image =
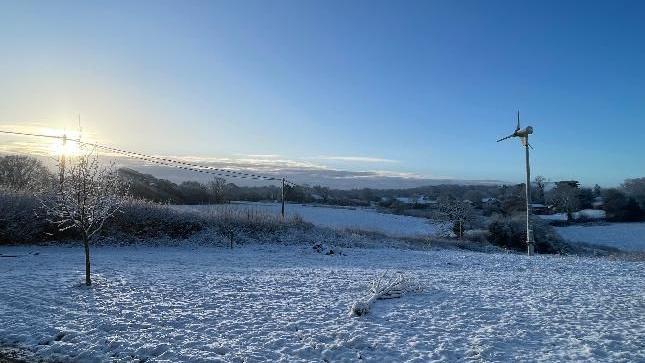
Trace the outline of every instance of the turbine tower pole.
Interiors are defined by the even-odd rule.
[[[534,253],[534,246],[533,231],[531,227],[530,219],[531,213],[531,189],[530,172],[529,143],[527,134],[524,144],[525,149],[526,169],[526,223],[527,245],[528,251],[527,249],[528,256],[532,256]],[[519,117],[519,111],[518,113],[518,119]]]
[[[534,240],[533,231],[531,227],[531,194],[530,171],[530,160],[529,149],[531,146],[529,142],[529,135],[533,133],[533,127],[528,126],[522,130],[520,126],[520,115],[518,110],[517,115],[517,123],[515,131],[511,134],[496,141],[500,142],[514,137],[518,137],[525,148],[525,159],[526,177],[525,188],[526,210],[526,232],[527,250],[528,256],[532,256],[534,253]]]

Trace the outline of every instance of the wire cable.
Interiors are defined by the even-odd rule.
[[[214,175],[222,177],[237,178],[249,178],[251,177],[246,177],[228,174],[227,173],[217,172],[212,171],[203,169],[192,168],[185,166],[174,164],[152,159],[150,159],[143,157],[133,156],[129,156],[129,157],[140,160],[156,164],[180,169],[190,171],[207,174]],[[256,179],[255,177],[251,179]]]
[[[62,136],[48,135],[42,134],[28,133],[20,132],[6,131],[0,130],[0,134],[5,134],[23,136],[29,136],[40,137],[58,139],[63,139],[63,137]]]
[[[129,156],[156,160],[167,163],[178,164],[192,168],[207,169],[229,174],[233,177],[233,175],[237,175],[241,178],[247,178],[267,180],[271,181],[280,180],[280,178],[270,177],[250,173],[246,173],[230,170],[206,166],[186,162],[173,159],[139,153],[95,143],[84,142],[84,141],[73,139],[67,139],[70,141],[85,145],[92,146],[124,155]]]
[[[91,146],[123,155],[133,158],[165,166],[174,167],[185,170],[233,178],[252,179],[256,180],[277,181],[282,181],[282,178],[271,177],[251,173],[247,173],[219,168],[211,167],[157,156],[149,155],[108,146],[96,143],[86,142],[79,139],[66,138],[65,136],[60,136],[8,131],[0,130],[0,134],[5,134],[23,136],[28,136],[50,138],[70,141],[83,145]],[[284,178],[285,183],[294,187],[298,185]]]

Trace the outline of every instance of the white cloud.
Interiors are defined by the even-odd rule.
[[[464,181],[447,178],[430,178],[413,173],[382,170],[373,170],[361,171],[336,169],[298,160],[280,159],[260,159],[245,157],[240,158],[230,157],[214,157],[202,158],[193,156],[187,157],[168,156],[168,158],[178,159],[210,167],[246,172],[278,178],[284,177],[298,184],[319,185],[342,189],[361,188],[406,188],[437,184],[461,183],[474,184],[484,183],[489,184],[498,182],[492,181]],[[177,182],[188,180],[207,181],[211,176],[152,164],[145,165],[135,160],[120,158],[117,164],[135,169]],[[251,181],[244,179],[231,179],[230,181],[240,185],[255,185],[268,182]]]
[[[299,184],[320,185],[343,189],[368,187],[373,188],[398,188],[413,187],[431,184],[460,182],[449,178],[431,178],[413,173],[385,170],[345,170],[324,165],[318,162],[329,161],[336,161],[362,163],[398,163],[399,161],[384,158],[363,156],[330,156],[308,157],[291,159],[275,154],[241,154],[226,156],[209,157],[189,155],[162,155],[158,154],[153,156],[183,161],[208,167],[253,173],[273,177],[285,177]],[[122,155],[104,151],[102,157],[115,161],[118,166],[128,167],[178,182],[189,180],[205,181],[211,176],[156,164],[126,157]],[[16,137],[9,138],[0,145],[0,154],[9,153],[20,153],[43,157],[51,156],[50,143],[37,139],[32,140]],[[4,125],[5,129],[24,132],[32,132],[37,131],[48,134],[58,134],[62,130],[48,129],[38,126]],[[250,181],[243,179],[230,180],[241,185],[249,185]],[[89,140],[84,135],[84,140]]]
[[[313,159],[337,161],[361,162],[366,163],[398,163],[399,161],[391,159],[381,158],[376,157],[356,156],[322,156],[318,157],[311,158]]]

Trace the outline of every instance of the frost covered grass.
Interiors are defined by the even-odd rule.
[[[306,205],[298,204],[286,204],[286,216],[298,216],[304,221],[320,227],[339,229],[350,229],[376,232],[395,237],[424,237],[436,235],[442,231],[441,223],[431,221],[425,218],[381,213],[374,209],[358,207],[354,208]],[[204,205],[174,206],[178,210],[200,213],[217,213],[221,210],[232,211],[237,211],[242,214],[249,213],[260,213],[275,216],[280,214],[281,205],[277,203],[256,203],[238,202],[233,204],[223,205]]]
[[[321,361],[591,361],[635,362],[645,360],[645,327],[641,321],[645,313],[645,263],[569,257],[540,256],[530,259],[516,254],[486,254],[446,250],[422,251],[391,249],[346,249],[342,256],[325,256],[305,246],[253,245],[231,249],[208,247],[182,248],[120,247],[94,247],[95,287],[82,287],[82,249],[77,247],[0,247],[0,254],[16,256],[0,259],[0,345],[25,348],[39,356],[61,361]],[[364,297],[369,281],[387,271],[401,271],[424,287],[422,292],[376,303],[368,314],[357,319],[346,316],[352,303]]]
[[[563,237],[566,241],[613,247],[626,251],[645,252],[645,223],[612,223],[608,224],[586,226],[582,225],[562,227],[556,227],[557,233]]]

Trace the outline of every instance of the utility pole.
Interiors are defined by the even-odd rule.
[[[281,203],[282,201],[281,209],[281,214],[283,219],[285,216],[285,179],[283,176],[282,180],[281,193]]]
[[[512,134],[496,141],[499,142],[514,137],[519,137],[525,149],[525,156],[526,178],[525,188],[526,210],[526,232],[527,252],[528,256],[532,256],[534,253],[534,244],[535,244],[530,220],[531,212],[531,195],[530,172],[530,166],[529,149],[531,146],[528,139],[529,135],[533,133],[533,129],[530,125],[523,129],[520,129],[520,116],[518,110],[517,115],[517,125],[515,130]]]
[[[65,156],[67,140],[67,136],[65,133],[62,138],[62,146],[59,158],[59,185],[61,193],[62,193],[63,189],[63,185],[65,176],[65,162],[66,164]]]

